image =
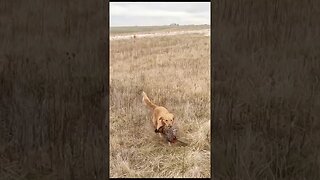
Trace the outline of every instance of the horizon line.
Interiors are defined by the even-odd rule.
[[[155,26],[172,26],[169,24],[165,24],[163,25],[121,25],[111,26],[111,25],[108,27],[140,27]],[[210,27],[210,24],[205,24],[207,23],[201,24],[185,24],[171,23],[174,24],[178,24],[180,26],[190,26],[195,25],[193,26],[205,25],[209,25]]]

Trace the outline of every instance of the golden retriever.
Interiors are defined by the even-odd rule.
[[[144,91],[143,93],[142,91],[142,96],[143,96],[142,100],[152,111],[152,122],[155,129],[156,134],[157,133],[159,132],[159,128],[163,126],[170,127],[172,127],[174,122],[174,115],[168,111],[165,107],[159,106],[150,101],[150,100]],[[161,133],[159,133],[160,135],[161,137]]]

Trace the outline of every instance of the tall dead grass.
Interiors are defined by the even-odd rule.
[[[112,41],[110,43],[110,173],[111,177],[210,177],[210,38],[198,34],[193,35],[185,35]],[[142,102],[141,92],[143,89],[155,103],[166,107],[175,114],[179,129],[179,138],[190,144],[186,147],[169,146],[155,134],[151,124],[151,114]]]

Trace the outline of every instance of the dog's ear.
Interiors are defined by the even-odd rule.
[[[162,118],[161,116],[159,119],[162,126],[165,125],[164,120],[163,116]]]

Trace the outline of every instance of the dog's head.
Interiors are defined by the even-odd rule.
[[[174,122],[174,115],[170,113],[169,113],[167,114],[166,114],[161,117],[160,118],[161,122],[166,126],[168,127],[172,127]]]

